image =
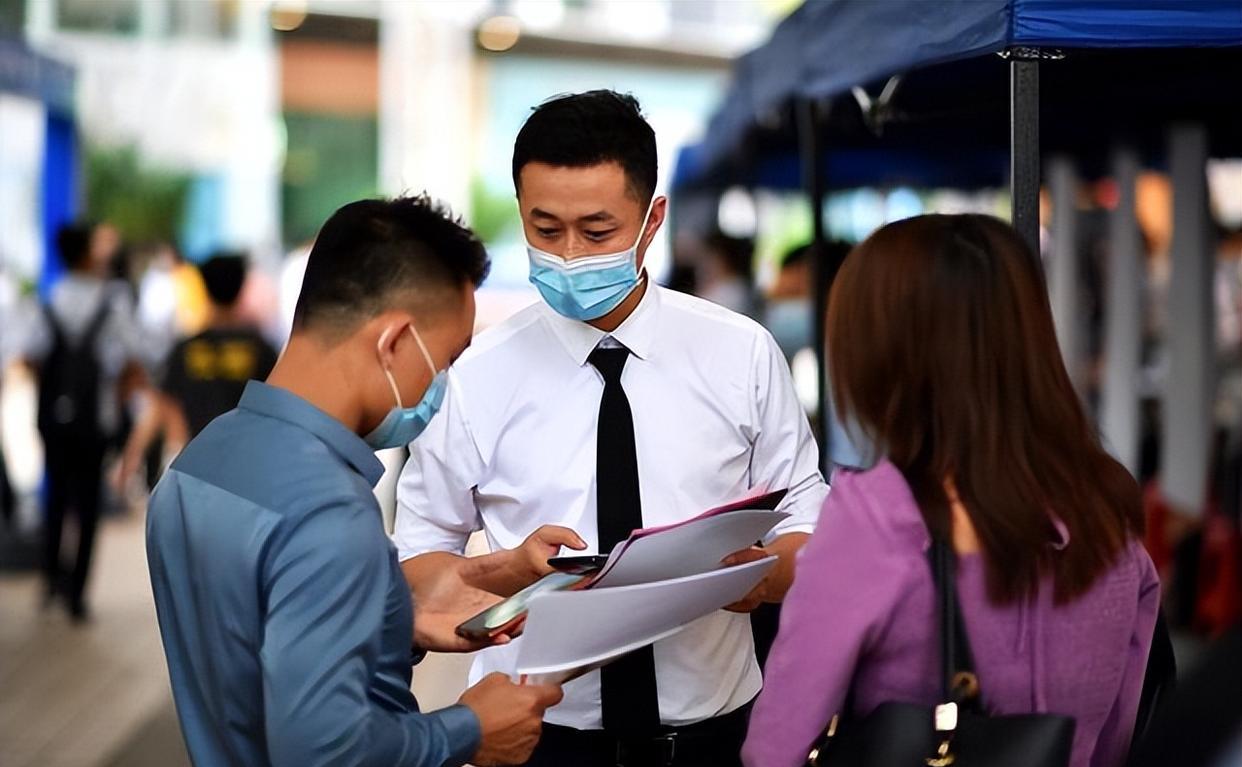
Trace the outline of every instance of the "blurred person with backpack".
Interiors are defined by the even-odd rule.
[[[108,281],[108,266],[119,244],[115,230],[108,226],[80,223],[61,227],[55,242],[68,273],[53,288],[22,344],[21,355],[38,380],[38,427],[45,445],[46,497],[44,566],[47,604],[62,596],[74,621],[83,621],[88,614],[84,598],[101,504],[102,473],[107,445],[120,428],[124,393],[146,384],[145,371],[140,363],[142,339],[136,325],[130,295]],[[60,554],[64,522],[71,509],[77,519],[78,535],[73,567],[67,578]]]

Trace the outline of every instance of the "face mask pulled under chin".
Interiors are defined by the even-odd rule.
[[[536,248],[527,240],[526,245],[530,266],[529,280],[536,287],[544,301],[556,312],[570,319],[581,321],[595,320],[606,315],[622,303],[638,284],[640,279],[637,263],[637,252],[647,228],[655,199],[654,195],[643,219],[638,237],[630,248],[613,253],[581,257],[569,260]]]
[[[409,324],[408,328],[418,345],[426,362],[433,374],[431,382],[420,401],[412,407],[403,407],[400,392],[393,374],[387,366],[383,368],[393,393],[396,404],[376,428],[363,438],[373,450],[401,447],[410,444],[423,432],[440,409],[444,399],[448,383],[447,370],[437,370],[428,350],[414,326]],[[385,339],[382,335],[379,345],[382,349]]]

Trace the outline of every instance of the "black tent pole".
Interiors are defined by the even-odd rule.
[[[1035,254],[1039,255],[1039,205],[1040,171],[1039,114],[1039,49],[1020,48],[1009,50],[1011,103],[1011,197],[1013,225]]]
[[[797,123],[803,185],[811,206],[813,236],[810,251],[813,283],[812,326],[817,365],[818,387],[817,430],[819,434],[820,464],[822,471],[828,472],[827,458],[831,433],[829,427],[828,406],[826,394],[827,372],[824,322],[828,300],[830,265],[826,264],[827,254],[824,213],[825,185],[822,138],[820,131],[820,107],[814,100],[804,98],[797,101]]]

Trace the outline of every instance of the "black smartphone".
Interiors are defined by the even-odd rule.
[[[608,555],[579,555],[575,556],[554,557],[547,560],[549,566],[560,572],[576,574],[589,574],[599,571],[607,563]]]

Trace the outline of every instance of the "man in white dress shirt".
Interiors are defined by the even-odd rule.
[[[730,563],[775,553],[782,561],[744,601],[695,622],[678,634],[565,685],[564,702],[547,712],[543,739],[528,765],[568,767],[738,766],[747,712],[762,684],[746,612],[763,602],[780,602],[792,580],[793,557],[813,529],[827,489],[818,466],[818,452],[783,356],[768,331],[744,316],[655,285],[642,270],[644,256],[666,216],[667,199],[655,196],[657,169],[655,136],[634,99],[607,90],[558,97],[535,109],[516,139],[512,170],[530,259],[531,279],[545,300],[480,335],[452,370],[442,413],[414,446],[399,485],[395,542],[415,595],[442,568],[474,569],[461,557],[468,535],[481,528],[498,557],[509,559],[506,575],[475,583],[496,593],[511,593],[545,572],[561,545],[604,554],[633,528],[675,523],[760,489],[790,488],[780,508],[790,513],[757,551],[738,552]],[[481,654],[471,675],[512,670],[519,641]]]

